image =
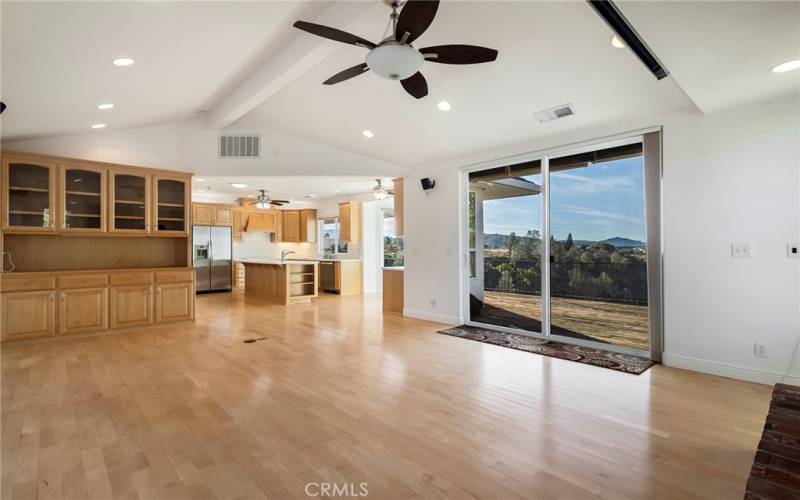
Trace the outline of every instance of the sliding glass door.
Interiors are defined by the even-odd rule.
[[[660,338],[660,253],[659,244],[660,138],[658,132],[561,153],[545,154],[531,160],[469,171],[467,225],[470,322],[477,324],[579,344],[600,346],[619,351],[654,355],[653,338]]]

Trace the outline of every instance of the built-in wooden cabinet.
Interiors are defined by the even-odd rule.
[[[243,224],[242,220],[243,218],[243,214],[241,210],[234,209],[233,211],[232,218],[233,222],[232,227],[232,241],[237,242],[242,241],[242,234]]]
[[[339,203],[339,239],[353,242],[361,241],[361,202],[350,201]]]
[[[59,195],[58,199],[60,226],[61,232],[100,233],[105,232],[107,227],[107,168],[81,165],[59,165]]]
[[[190,185],[188,179],[181,177],[174,177],[159,175],[153,175],[153,193],[154,203],[152,212],[154,221],[153,230],[159,234],[180,235],[189,234],[190,212]]]
[[[147,325],[153,323],[153,304],[152,300],[153,288],[151,284],[137,285],[111,286],[110,308],[111,316],[111,327],[115,328]]]
[[[219,226],[231,226],[233,222],[233,210],[228,207],[214,207],[214,225]]]
[[[2,341],[28,338],[52,336],[55,331],[55,290],[37,290],[35,291],[25,291],[3,292],[1,297],[2,329]]]
[[[108,326],[108,290],[106,286],[93,288],[63,289],[59,291],[58,322],[58,334],[67,334],[106,330]]]
[[[57,189],[57,167],[55,163],[38,159],[23,157],[4,156],[2,162],[2,184],[3,188],[2,205],[2,226],[4,230],[16,230],[28,232],[52,232],[58,229],[58,223],[56,211]]]
[[[194,304],[195,290],[193,282],[156,284],[155,320],[159,323],[165,322],[190,320],[194,318]]]
[[[317,209],[304,209],[300,211],[299,229],[301,242],[316,242],[317,238]]]
[[[193,225],[232,226],[234,209],[230,206],[198,203],[193,203],[192,206],[193,218]]]
[[[300,242],[300,210],[281,210],[282,224],[283,229],[282,234],[282,242]]]
[[[110,173],[110,232],[133,234],[150,232],[150,210],[151,196],[150,175],[133,171],[115,170]]]

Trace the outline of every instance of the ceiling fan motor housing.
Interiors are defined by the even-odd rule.
[[[375,48],[368,53],[365,61],[368,67],[379,76],[386,79],[395,80],[403,80],[413,75],[420,69],[423,64],[425,59],[421,53],[410,45],[393,42],[389,42]]]

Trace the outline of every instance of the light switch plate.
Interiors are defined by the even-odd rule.
[[[788,243],[787,246],[787,256],[790,258],[800,258],[800,243]]]
[[[751,247],[750,243],[735,243],[731,245],[731,256],[734,258],[751,258]]]

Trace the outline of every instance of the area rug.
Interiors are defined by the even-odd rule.
[[[776,384],[773,392],[772,399],[749,479],[747,483],[745,496],[746,500],[800,499],[800,387],[783,384]]]
[[[466,325],[438,331],[443,334],[544,355],[638,375],[650,368],[654,363],[649,359],[639,356],[574,345],[517,334]]]

